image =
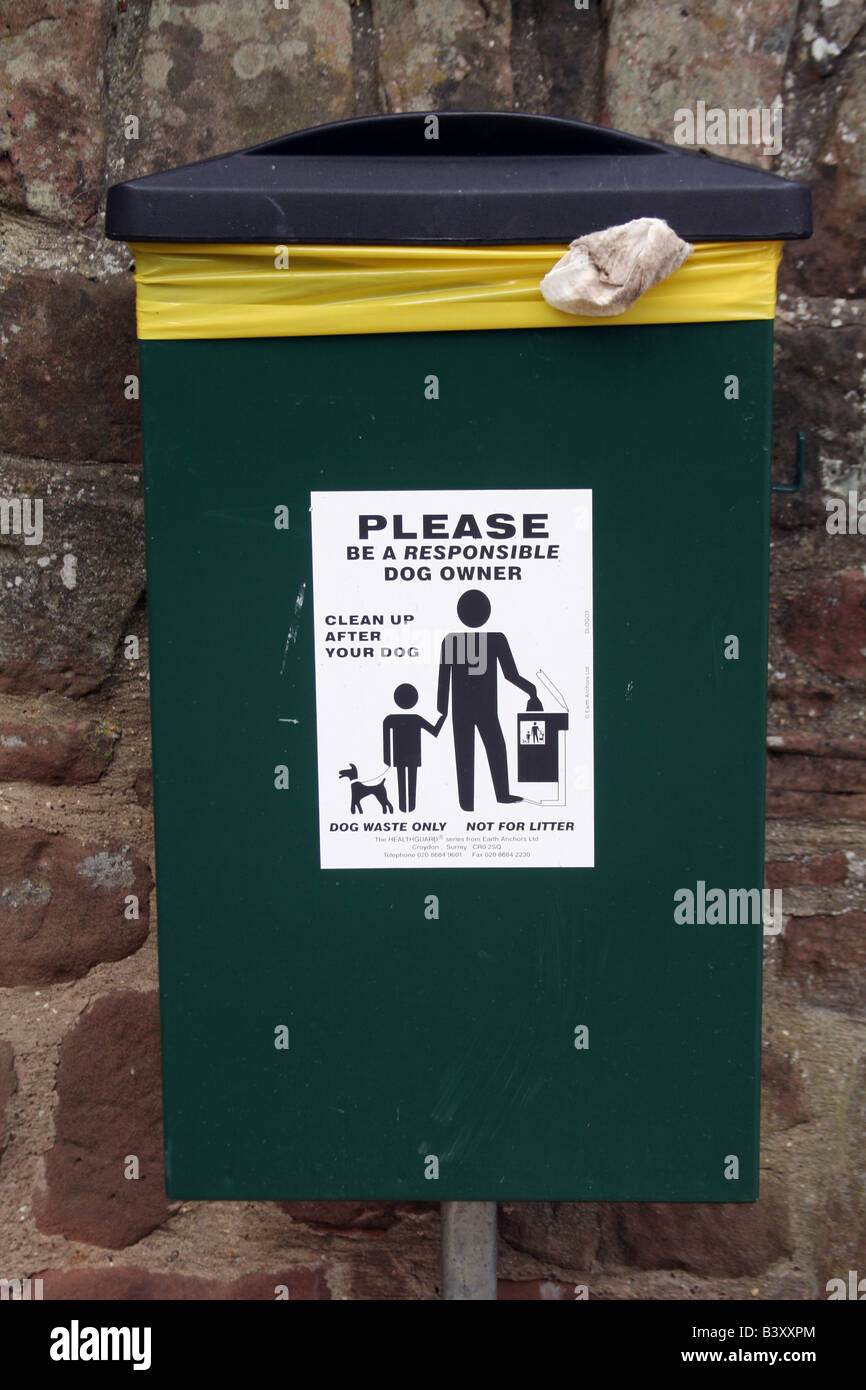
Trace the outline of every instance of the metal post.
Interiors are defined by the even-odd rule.
[[[441,1207],[441,1257],[444,1301],[495,1301],[497,1297],[496,1254],[496,1202],[442,1202]]]

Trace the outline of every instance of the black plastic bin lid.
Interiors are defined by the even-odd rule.
[[[811,235],[811,200],[806,186],[734,161],[684,150],[574,120],[510,112],[448,112],[387,115],[343,121],[305,130],[241,151],[115,185],[107,192],[106,231],[109,238],[129,241],[372,244],[454,244],[565,243],[583,234],[643,216],[663,217],[678,234],[689,241],[795,239]],[[439,138],[430,137],[435,113]]]

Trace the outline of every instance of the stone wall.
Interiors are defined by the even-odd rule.
[[[138,404],[124,384],[137,369],[129,253],[101,237],[108,184],[336,118],[381,111],[512,107],[590,119],[671,141],[677,107],[784,104],[783,151],[719,150],[809,181],[815,193],[816,237],[785,249],[777,325],[776,478],[791,474],[795,427],[808,431],[807,490],[773,499],[767,885],[784,888],[785,932],[766,946],[762,1199],[754,1206],[503,1204],[499,1211],[502,1298],[568,1299],[581,1281],[595,1298],[823,1298],[827,1279],[866,1269],[866,909],[866,564],[864,535],[828,532],[826,500],[866,492],[866,257],[866,20],[862,0],[707,0],[698,7],[671,0],[447,0],[421,6],[406,0],[231,0],[23,0],[6,8],[0,55],[0,187],[3,221],[0,339],[3,355],[2,495],[50,498],[50,543],[26,547],[20,534],[0,535],[0,1192],[0,1277],[43,1276],[46,1297],[270,1299],[279,1283],[299,1299],[437,1298],[439,1214],[435,1203],[167,1203],[162,1186],[158,1017],[154,939],[147,666]],[[139,1157],[139,1178],[124,1176],[130,1154]]]

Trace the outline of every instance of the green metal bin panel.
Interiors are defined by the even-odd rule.
[[[172,1199],[345,1198],[751,1201],[757,1197],[762,926],[676,922],[676,892],[762,888],[772,322],[739,323],[141,343],[167,1184]],[[418,490],[586,490],[592,493],[594,785],[593,867],[320,869],[310,514],[312,494]],[[439,376],[439,399],[425,398],[428,375]],[[289,528],[275,527],[276,506],[289,508]],[[276,767],[289,768],[288,789],[275,786]],[[424,913],[430,894],[439,898],[438,919]]]

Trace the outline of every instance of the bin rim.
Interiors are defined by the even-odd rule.
[[[585,318],[556,310],[544,300],[539,283],[565,248],[505,247],[282,246],[239,244],[129,243],[135,260],[137,326],[140,339],[251,338],[526,328],[567,329],[772,319],[775,313],[777,269],[782,249],[780,242],[697,243],[681,268],[643,294],[629,309],[614,316]]]

